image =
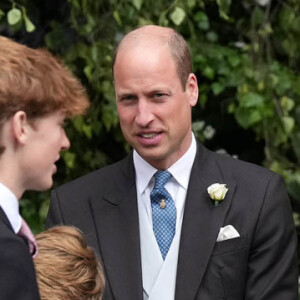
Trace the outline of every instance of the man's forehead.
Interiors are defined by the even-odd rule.
[[[172,30],[169,28],[165,28],[152,25],[148,25],[150,26],[145,26],[137,29],[129,33],[124,37],[119,46],[119,51],[122,49],[131,48],[135,46],[152,47],[167,45],[171,35],[172,35]]]
[[[137,49],[138,50],[159,49],[159,48],[167,46],[167,43],[160,39],[156,38],[144,37],[144,36],[140,38],[128,39],[127,39],[121,44],[118,50],[118,55],[122,53],[122,54],[128,52],[133,51]]]

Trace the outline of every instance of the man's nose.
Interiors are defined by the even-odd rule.
[[[154,116],[153,112],[151,108],[151,104],[144,100],[139,100],[139,102],[137,108],[137,113],[135,119],[136,124],[140,126],[141,127],[145,127],[149,125],[154,118]]]

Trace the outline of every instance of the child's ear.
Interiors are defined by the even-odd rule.
[[[27,114],[23,111],[19,111],[15,113],[12,118],[12,129],[13,135],[16,141],[17,142],[22,145],[23,145],[26,143],[29,133],[29,127],[31,127],[28,121]]]

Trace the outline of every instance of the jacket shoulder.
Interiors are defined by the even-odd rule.
[[[62,185],[55,189],[58,193],[72,193],[70,194],[78,193],[82,193],[91,192],[91,188],[96,190],[100,188],[102,191],[106,189],[110,189],[115,187],[116,183],[119,184],[122,179],[127,178],[130,174],[134,175],[134,168],[131,155],[128,155],[127,157],[119,161],[92,172],[84,175],[80,177]]]

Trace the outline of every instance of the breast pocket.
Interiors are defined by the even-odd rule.
[[[236,252],[242,251],[248,248],[248,240],[247,236],[241,236],[239,237],[222,241],[218,242],[216,242],[212,255],[219,255],[227,253]]]
[[[204,286],[209,290],[209,294],[214,295],[213,299],[220,299],[224,300],[229,299],[243,299],[243,295],[245,287],[247,274],[249,246],[247,236],[239,237],[219,242],[216,243],[204,277]]]

